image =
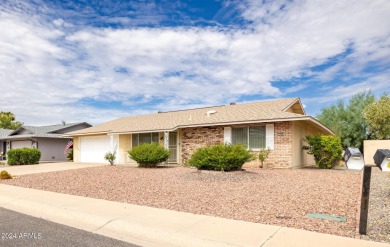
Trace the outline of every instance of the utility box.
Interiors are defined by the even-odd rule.
[[[345,150],[344,157],[345,162],[348,169],[357,170],[362,170],[365,164],[364,161],[363,155],[358,148],[351,147],[347,147]]]
[[[390,170],[390,150],[388,149],[378,149],[375,154],[374,157],[374,161],[377,166],[383,171],[385,171],[389,172]]]

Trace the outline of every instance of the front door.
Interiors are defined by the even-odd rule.
[[[178,148],[177,147],[178,142],[177,139],[177,133],[175,132],[169,132],[169,146],[170,156],[168,160],[168,163],[177,163]]]

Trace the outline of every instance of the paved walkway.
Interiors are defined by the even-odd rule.
[[[0,166],[0,170],[5,170],[9,172],[13,175],[17,175],[18,176],[22,175],[40,173],[58,171],[59,171],[84,168],[91,167],[102,166],[106,166],[109,164],[84,163],[62,162],[60,163],[44,163],[33,165],[8,166]]]
[[[310,246],[316,247],[327,246],[335,246],[390,247],[390,244],[386,244],[313,232],[283,227],[234,220],[154,208],[109,201],[24,188],[0,184],[0,206],[12,210],[84,230],[139,245],[152,247],[163,246],[251,246],[262,247],[289,246],[293,247]]]

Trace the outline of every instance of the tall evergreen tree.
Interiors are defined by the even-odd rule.
[[[347,103],[340,101],[336,104],[326,108],[322,109],[320,114],[316,116],[318,120],[324,124],[332,130],[336,135],[340,136],[342,143],[346,146],[358,147],[362,151],[363,144],[363,140],[370,138],[366,121],[364,117],[364,111],[367,106],[371,104],[375,101],[375,96],[370,92],[365,92],[363,93],[359,93],[351,97]]]

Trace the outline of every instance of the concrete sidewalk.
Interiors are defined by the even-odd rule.
[[[285,246],[311,246],[315,247],[328,246],[335,246],[390,247],[390,244],[386,244],[313,232],[283,227],[227,219],[148,207],[63,194],[0,184],[0,206],[8,209],[88,231],[142,246],[225,246],[262,246],[266,247]]]
[[[62,171],[67,170],[84,168],[91,167],[103,166],[107,166],[108,164],[86,163],[63,162],[58,162],[60,163],[43,163],[34,165],[30,165],[8,166],[0,166],[0,170],[5,170],[12,174],[17,176],[29,174],[43,173],[45,172]]]

